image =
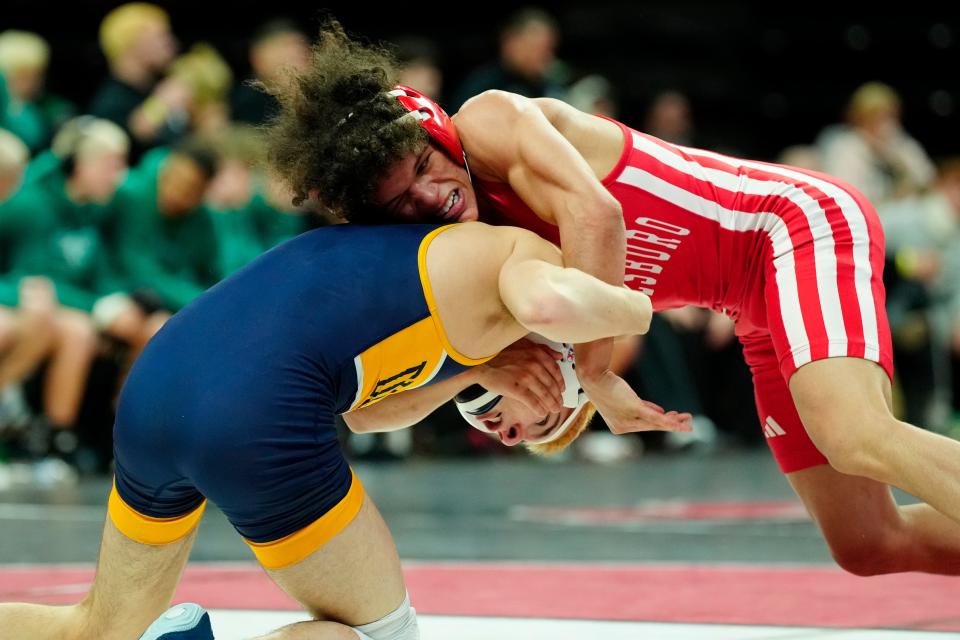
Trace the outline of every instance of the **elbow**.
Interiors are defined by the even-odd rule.
[[[557,287],[547,286],[526,296],[515,311],[516,320],[530,331],[541,335],[547,338],[563,341],[557,337],[559,328],[569,325],[575,306]]]
[[[621,203],[604,189],[602,192],[567,209],[567,217],[571,227],[581,233],[586,229],[590,229],[602,235],[614,234],[621,236],[625,233],[625,225],[623,217],[623,211]]]
[[[369,422],[363,418],[363,414],[362,410],[358,412],[350,412],[341,414],[341,417],[346,425],[352,433],[357,434],[370,433],[373,429]]]
[[[650,297],[640,292],[629,291],[629,293],[641,296],[638,305],[640,311],[637,315],[639,320],[639,326],[636,334],[643,335],[649,332],[652,321],[653,313],[652,301]]]

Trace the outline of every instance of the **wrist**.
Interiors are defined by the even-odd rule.
[[[484,372],[486,369],[486,365],[482,364],[470,368],[456,377],[459,387],[458,392],[461,391],[474,384],[483,384],[484,376]]]
[[[142,103],[140,110],[143,116],[151,125],[158,126],[166,120],[169,113],[169,108],[160,99],[155,96],[151,96]]]

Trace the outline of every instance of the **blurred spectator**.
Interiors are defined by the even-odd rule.
[[[886,201],[915,194],[928,186],[934,177],[935,171],[933,164],[919,143],[903,130],[901,122],[901,101],[896,92],[889,86],[875,81],[863,85],[856,90],[850,100],[846,115],[847,123],[828,127],[821,133],[817,140],[823,171],[851,183],[876,205]]]
[[[173,77],[158,81],[176,55],[176,42],[171,32],[168,14],[161,8],[152,4],[136,2],[122,5],[109,12],[100,24],[100,45],[110,67],[110,74],[97,91],[89,107],[89,112],[96,116],[108,119],[125,128],[132,136],[134,143],[132,158],[137,160],[145,149],[156,145],[169,144],[183,135],[188,122],[189,87]]]
[[[53,325],[53,304],[45,304],[42,296],[34,295],[34,288],[24,291],[24,304],[20,305],[18,279],[9,273],[10,239],[5,231],[2,205],[16,192],[22,181],[29,158],[29,149],[20,139],[7,131],[0,129],[0,432],[25,424],[28,414],[20,383],[37,368],[49,352],[55,338],[55,329]]]
[[[559,64],[556,58],[556,51],[559,41],[559,28],[554,18],[545,11],[535,8],[524,8],[511,15],[500,32],[499,59],[479,68],[469,75],[449,103],[451,113],[457,111],[467,99],[486,90],[498,89],[530,97],[545,97],[563,98],[566,92],[562,81],[556,77],[559,73]]]
[[[202,135],[213,135],[226,127],[230,119],[229,106],[227,100],[233,80],[233,75],[229,66],[213,47],[203,42],[195,45],[186,53],[178,57],[171,65],[169,75],[170,79],[182,82],[189,90],[190,97],[187,107],[192,133]]]
[[[305,68],[309,60],[310,51],[308,38],[289,20],[278,19],[267,23],[253,35],[250,45],[249,58],[254,80],[258,81],[267,87],[286,81],[286,70],[298,71]],[[257,88],[248,81],[240,84],[234,92],[232,99],[232,109],[233,117],[236,121],[254,124],[263,124],[279,109],[276,99],[268,93]]]
[[[49,144],[55,130],[74,114],[75,108],[69,102],[46,92],[44,86],[49,57],[49,47],[45,40],[36,34],[23,31],[9,30],[0,33],[0,73],[3,77],[7,94],[0,116],[0,125],[12,132],[25,142],[34,154]]]
[[[217,266],[216,244],[209,211],[203,204],[207,189],[217,170],[217,158],[209,147],[189,138],[173,149],[159,148],[149,152],[120,188],[114,201],[114,227],[111,237],[120,268],[131,287],[143,297],[147,291],[151,292],[158,306],[174,313],[216,282]]]
[[[39,158],[35,161],[43,165],[4,207],[2,213],[4,229],[14,239],[10,248],[11,271],[22,276],[45,276],[53,283],[57,299],[65,306],[89,312],[100,295],[113,292],[120,284],[110,270],[101,232],[110,209],[105,205],[113,196],[126,171],[129,140],[124,131],[110,121],[84,116],[68,122],[54,140],[53,159]]]
[[[613,118],[617,117],[619,110],[615,91],[611,82],[606,78],[596,73],[582,78],[570,86],[567,95],[567,102],[576,108],[587,113],[597,114]]]
[[[306,226],[305,213],[278,205],[277,200],[271,192],[271,185],[259,169],[263,164],[263,151],[262,134],[253,127],[238,125],[223,132],[218,141],[219,168],[208,190],[207,203],[211,211],[214,231],[217,239],[218,277],[226,277],[271,247],[305,230]],[[289,198],[283,198],[282,202],[289,202]]]
[[[690,104],[688,98],[681,92],[674,90],[667,90],[656,95],[648,110],[645,122],[645,132],[658,138],[675,144],[692,145],[694,140],[694,129]]]
[[[775,162],[778,163],[812,171],[822,171],[819,154],[817,148],[811,145],[794,145],[782,150]]]
[[[396,39],[398,58],[402,66],[398,80],[398,84],[410,87],[438,102],[442,102],[443,75],[439,65],[439,51],[431,41],[422,38],[407,36]]]
[[[887,305],[895,347],[907,419],[936,426],[946,423],[952,390],[950,368],[951,345],[960,345],[960,280],[956,277],[960,270],[960,157],[942,162],[932,189],[924,194],[911,196],[879,206],[878,211],[887,238],[888,270]]]
[[[54,140],[54,149],[63,154],[54,162],[41,157],[35,161],[43,165],[0,210],[0,229],[9,243],[10,270],[6,277],[17,284],[17,314],[24,329],[44,331],[44,340],[34,340],[31,355],[35,362],[49,357],[43,384],[43,415],[32,422],[25,435],[25,447],[31,455],[42,456],[51,449],[62,456],[71,456],[79,442],[74,432],[84,396],[90,367],[97,352],[96,332],[89,313],[99,294],[107,258],[99,234],[106,210],[105,202],[112,196],[126,167],[127,136],[117,125],[85,116],[66,124]],[[10,357],[25,357],[23,348],[11,352]],[[19,373],[28,374],[25,367]]]
[[[21,139],[7,130],[0,129],[0,204],[9,199],[19,188],[23,178],[29,158],[29,149]]]

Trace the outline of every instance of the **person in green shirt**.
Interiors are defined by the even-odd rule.
[[[0,111],[0,125],[14,133],[28,146],[32,154],[36,154],[50,143],[55,131],[75,113],[76,109],[70,102],[45,91],[44,86],[46,72],[49,61],[49,46],[45,40],[35,33],[15,30],[8,30],[0,33],[0,73],[4,80],[6,98]]]
[[[292,195],[286,193],[284,185],[258,169],[266,162],[263,152],[263,134],[248,125],[234,125],[221,132],[214,142],[220,160],[218,170],[208,190],[206,202],[210,210],[218,248],[218,276],[222,278],[231,274],[270,248],[306,230],[307,218],[304,212],[291,207]]]
[[[19,428],[27,453],[43,456],[56,441],[61,452],[68,453],[77,443],[71,428],[76,419],[92,356],[96,346],[95,335],[88,320],[81,314],[64,309],[58,304],[53,284],[45,277],[21,277],[9,272],[9,260],[16,240],[7,233],[10,229],[9,203],[20,193],[29,155],[26,145],[11,133],[0,130],[0,247],[4,264],[0,264],[0,391],[2,395],[0,406],[0,427]],[[48,365],[44,378],[43,415],[32,421],[23,398],[21,383],[45,361]]]
[[[114,212],[111,237],[114,252],[123,275],[131,287],[143,298],[148,291],[158,302],[159,306],[171,312],[176,312],[217,281],[217,248],[209,210],[203,204],[207,189],[217,169],[217,156],[205,145],[193,140],[189,140],[172,149],[156,149],[147,154],[119,190],[113,204]]]
[[[16,303],[22,313],[35,313],[38,308],[50,309],[54,317],[55,337],[45,381],[44,414],[49,424],[48,435],[68,433],[76,421],[83,398],[90,366],[97,352],[98,338],[92,313],[100,300],[123,289],[123,284],[111,269],[101,231],[111,210],[106,205],[115,192],[125,172],[129,139],[119,127],[107,121],[85,116],[68,122],[55,137],[52,150],[38,157],[24,184],[0,210],[0,234],[7,244],[8,274],[6,279],[18,289]],[[66,454],[75,445],[75,438],[72,444],[57,448]],[[111,323],[121,315],[115,312]],[[39,442],[46,438],[32,437]]]
[[[7,238],[0,237],[0,294],[0,388],[4,401],[0,413],[0,427],[8,426],[4,423],[21,418],[17,414],[21,408],[11,406],[15,387],[35,370],[49,353],[55,340],[54,307],[51,296],[44,296],[43,283],[34,280],[26,281],[21,289],[19,281],[6,273],[9,265],[4,264],[9,253]],[[0,129],[0,212],[4,203],[20,188],[29,158],[29,149],[19,138],[6,130]]]
[[[85,116],[68,123],[56,137],[53,150],[45,153],[33,162],[39,168],[29,171],[29,178],[14,197],[7,203],[0,218],[0,227],[11,240],[9,256],[11,273],[16,276],[44,276],[53,283],[58,301],[63,305],[89,314],[100,297],[122,290],[122,284],[111,268],[102,236],[102,230],[112,210],[106,205],[113,196],[125,172],[129,140],[121,128],[107,121]]]

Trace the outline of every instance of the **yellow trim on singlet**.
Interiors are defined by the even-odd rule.
[[[204,512],[206,504],[205,500],[194,510],[186,515],[173,518],[157,518],[144,515],[136,511],[120,497],[114,484],[108,500],[108,512],[111,520],[120,532],[130,539],[143,544],[152,545],[161,545],[173,543],[188,535],[198,524]]]
[[[354,362],[358,372],[358,391],[357,398],[351,407],[351,411],[371,405],[399,392],[416,388],[428,383],[437,373],[445,358],[444,346],[438,338],[436,327],[431,317],[427,317],[389,336],[361,353]]]
[[[454,348],[450,342],[441,320],[433,293],[426,262],[429,245],[439,234],[458,225],[451,224],[436,229],[425,236],[421,242],[418,253],[418,262],[420,278],[423,291],[436,331],[448,355],[457,362],[466,366],[476,366],[484,363],[493,358],[496,354],[481,358],[471,358],[464,355]]]
[[[244,539],[265,569],[278,570],[303,560],[344,530],[357,515],[363,503],[364,493],[362,485],[351,468],[351,486],[344,498],[322,516],[302,529],[278,540],[265,543],[259,543]]]

